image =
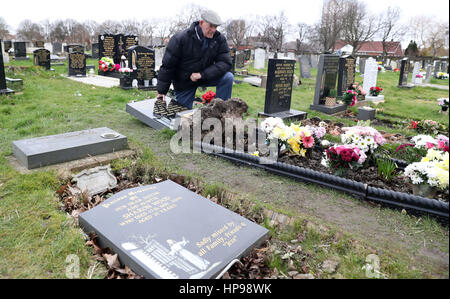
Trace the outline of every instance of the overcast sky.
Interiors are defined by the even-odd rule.
[[[158,17],[175,16],[183,6],[192,3],[215,10],[224,20],[234,18],[255,15],[274,15],[284,11],[292,25],[300,22],[311,24],[317,22],[319,18],[322,4],[322,0],[234,0],[214,1],[184,0],[84,0],[2,0],[0,6],[0,16],[4,18],[10,27],[10,32],[15,33],[20,22],[27,19],[37,22],[47,19],[52,20],[72,18],[80,22],[90,19],[100,23],[109,19],[117,20],[130,19],[142,20]],[[373,13],[380,13],[389,6],[399,6],[402,13],[402,22],[407,23],[410,18],[419,15],[432,16],[439,20],[449,21],[449,0],[363,0]]]

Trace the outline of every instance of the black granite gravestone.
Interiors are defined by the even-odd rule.
[[[104,34],[98,36],[99,50],[99,60],[103,57],[108,57],[114,59],[117,55],[116,56],[117,48],[116,39],[114,35],[110,34]]]
[[[6,79],[5,75],[3,57],[2,46],[1,39],[0,42],[0,95],[2,95],[14,93],[14,91],[8,88],[7,87],[6,83]]]
[[[51,64],[50,55],[50,51],[46,49],[38,49],[33,52],[33,59],[34,65],[42,66],[43,67],[47,70],[50,70],[50,62]]]
[[[136,45],[138,46],[133,46],[128,49],[128,66],[133,69],[132,78],[137,79],[138,81],[138,86],[143,87],[144,85],[144,80],[149,80],[149,83],[151,83],[152,79],[155,78],[155,50],[147,47]]]
[[[267,76],[267,80],[264,113],[260,112],[258,116],[269,117],[278,117],[284,119],[298,120],[305,119],[307,115],[306,112],[290,109],[291,103],[293,78],[295,65],[296,61],[294,60],[273,59],[269,59]]]
[[[27,60],[30,58],[26,56],[26,43],[24,42],[14,42],[14,55],[15,53],[14,59],[17,60]]]
[[[337,96],[340,97],[355,83],[355,61],[356,61],[354,57],[350,55],[344,55],[339,58],[338,75],[338,79]]]
[[[310,109],[319,111],[323,112],[327,114],[334,114],[346,110],[346,105],[342,104],[335,104],[332,106],[325,106],[325,99],[330,95],[330,91],[336,90],[336,85],[338,70],[339,60],[339,56],[331,54],[322,54],[319,59],[319,63],[316,81],[314,101],[312,105],[310,105]]]
[[[413,86],[412,84],[408,84],[408,78],[410,70],[410,66],[409,59],[406,57],[401,60],[400,73],[398,87],[403,88],[412,88]]]
[[[230,54],[232,61],[232,66],[230,70],[233,74],[235,74],[235,70],[236,58],[236,48],[230,48]]]
[[[238,52],[236,55],[236,68],[244,68],[245,64],[244,65],[245,55],[243,52]]]
[[[69,60],[68,64],[69,76],[86,76],[86,54],[78,52],[72,52],[74,53],[69,53]]]
[[[92,46],[92,57],[93,59],[97,59],[101,58],[99,56],[99,43],[93,43]]]
[[[127,59],[128,57],[128,51],[131,47],[136,46],[139,44],[138,41],[138,37],[133,35],[124,35],[122,39],[123,39],[123,47],[122,45],[123,50],[120,55],[124,55]]]
[[[268,230],[225,208],[171,181],[169,180],[160,183],[124,190],[114,195],[94,208],[79,215],[79,223],[86,233],[95,232],[101,247],[111,248],[118,256],[120,263],[127,266],[137,274],[149,278],[174,279],[202,279],[215,278],[231,262],[248,254],[252,248],[260,245],[269,235]]]
[[[58,42],[53,42],[52,44],[52,48],[53,54],[61,54],[63,49],[62,48],[62,43]]]
[[[250,49],[246,49],[244,50],[245,58],[244,57],[245,61],[247,61],[251,59],[251,53]]]
[[[71,45],[67,45],[67,52],[70,53],[68,54],[77,52],[80,53],[84,53],[84,47],[83,45],[75,44],[69,44]]]

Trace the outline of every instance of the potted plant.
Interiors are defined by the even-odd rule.
[[[371,87],[370,90],[370,95],[376,97],[380,95],[380,94],[383,90],[383,89],[377,86],[375,87]]]
[[[358,93],[354,90],[349,89],[342,95],[342,99],[344,103],[348,106],[354,106],[357,102],[357,97]]]
[[[331,89],[328,94],[328,95],[325,99],[325,106],[335,106],[336,104],[336,99],[337,93],[335,89]]]
[[[419,74],[418,73],[415,77],[415,84],[422,84],[423,82],[423,75]]]
[[[122,77],[120,79],[120,86],[125,89],[132,88],[132,76],[133,70],[129,68],[125,67],[126,68],[121,68],[117,71],[122,74]]]
[[[449,98],[441,98],[437,99],[438,103],[441,108],[441,111],[445,111],[444,112],[448,110],[449,102]]]

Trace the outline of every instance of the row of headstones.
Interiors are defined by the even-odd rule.
[[[68,53],[77,52],[84,52],[85,50],[83,45],[76,44],[72,44],[66,45],[58,42],[50,43],[45,43],[35,43],[36,48],[44,48],[48,50],[54,54],[60,54],[64,52]],[[27,49],[26,42],[20,42],[4,41],[4,52],[9,54],[10,49],[14,49],[14,58],[26,58]]]

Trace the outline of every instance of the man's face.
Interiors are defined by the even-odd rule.
[[[205,21],[201,20],[200,23],[199,23],[203,33],[204,37],[208,38],[212,38],[217,29],[217,26],[212,25],[209,23]]]

